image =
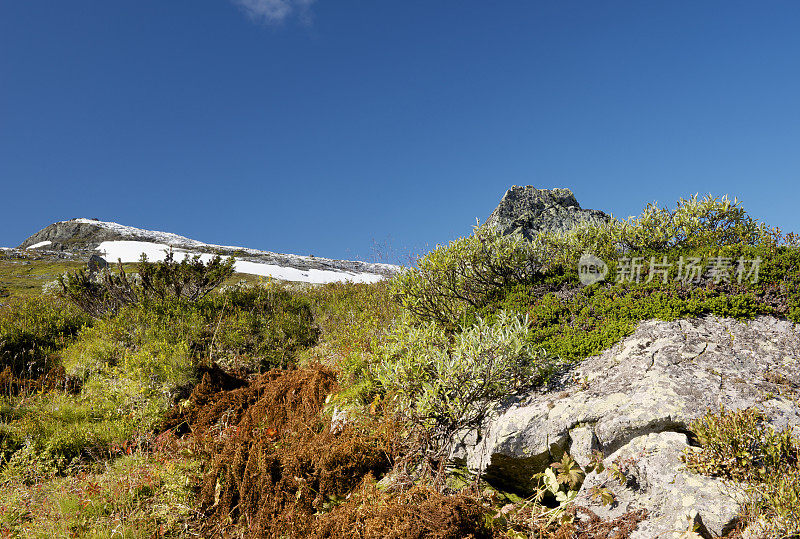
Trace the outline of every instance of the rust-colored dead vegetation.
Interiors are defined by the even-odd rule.
[[[436,489],[413,483],[384,490],[376,482],[402,457],[396,428],[392,423],[376,417],[353,421],[332,431],[330,418],[324,412],[326,397],[338,389],[335,372],[319,365],[304,369],[271,371],[247,380],[229,374],[216,367],[204,371],[201,380],[186,401],[174,409],[165,423],[172,433],[188,435],[206,460],[204,477],[199,489],[200,510],[204,513],[203,535],[219,537],[276,538],[443,539],[507,537],[508,528],[541,537],[587,539],[606,537],[627,538],[644,514],[629,514],[613,522],[601,522],[595,517],[556,527],[533,522],[526,510],[503,523],[491,517],[496,511],[478,497],[465,494],[444,494]]]
[[[236,536],[239,529],[249,537],[309,537],[317,514],[331,509],[369,474],[380,477],[391,465],[388,437],[381,429],[364,430],[349,426],[336,433],[331,432],[330,423],[322,414],[326,397],[337,388],[335,374],[324,366],[287,371],[271,371],[246,382],[214,369],[206,372],[186,403],[169,418],[168,425],[179,431],[190,430],[197,445],[207,457],[207,467],[200,493],[201,507],[209,517],[206,533]]]

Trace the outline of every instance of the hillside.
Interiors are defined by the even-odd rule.
[[[415,267],[375,282],[338,281],[302,287],[271,279],[222,287],[236,277],[231,263],[155,260],[95,274],[71,271],[61,289],[10,298],[0,310],[0,536],[139,537],[602,539],[797,538],[800,524],[800,241],[751,217],[736,201],[713,197],[681,199],[673,209],[648,205],[639,216],[622,221],[582,209],[566,189],[554,193],[529,187],[511,190],[519,219],[506,212],[512,231],[482,226],[419,259]],[[242,261],[265,264],[258,256],[288,256],[206,244],[168,234],[76,219],[54,225],[4,254],[8,267],[28,267],[33,276],[43,264],[84,264],[91,253],[171,249],[210,257],[220,249]],[[592,253],[593,280],[582,280],[587,251]]]
[[[236,257],[235,269],[238,273],[270,277],[282,280],[315,283],[322,283],[342,281],[363,282],[374,282],[396,273],[400,267],[387,264],[371,263],[356,261],[336,260],[318,257],[276,253],[241,247],[208,244],[171,233],[141,229],[110,222],[79,218],[52,224],[30,236],[18,246],[18,250],[65,253],[73,258],[86,259],[92,254],[98,254],[111,263],[120,260],[124,263],[137,262],[143,253],[152,261],[163,260],[169,250],[174,252],[176,259],[199,254],[204,262],[216,255]]]

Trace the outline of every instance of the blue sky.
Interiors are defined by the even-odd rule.
[[[477,217],[484,221],[509,186],[571,187],[582,205],[625,216],[639,212],[648,201],[670,204],[695,192],[737,195],[752,214],[787,230],[799,231],[800,131],[800,1],[516,1],[146,0],[131,2],[44,0],[0,0],[0,245],[12,246],[51,222],[81,216],[174,232],[204,241],[335,258],[372,258],[374,242],[391,245],[398,257],[468,234]]]

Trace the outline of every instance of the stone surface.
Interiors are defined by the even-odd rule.
[[[92,254],[89,259],[87,263],[87,268],[90,273],[96,273],[101,271],[108,267],[108,264],[106,260],[98,255]]]
[[[505,194],[499,204],[484,224],[507,235],[519,231],[529,240],[534,239],[540,232],[551,231],[565,231],[584,221],[602,222],[610,220],[610,216],[599,210],[582,209],[571,190],[566,188],[546,189],[538,189],[532,186],[512,186]]]
[[[533,392],[498,405],[478,431],[464,434],[452,457],[464,460],[469,469],[501,487],[524,491],[532,489],[531,477],[568,450],[583,465],[595,447],[608,459],[634,447],[646,448],[661,447],[652,461],[645,461],[643,474],[653,478],[651,500],[670,498],[661,483],[669,467],[664,462],[677,464],[675,451],[665,452],[662,440],[673,440],[675,448],[686,446],[685,435],[693,421],[709,411],[755,407],[762,410],[777,429],[789,427],[800,433],[800,411],[795,403],[800,394],[800,330],[790,322],[770,317],[759,317],[747,323],[710,316],[699,319],[642,322],[633,334],[610,349],[587,359],[568,373],[562,386],[557,390]],[[714,510],[711,516],[701,511],[699,517],[712,532],[725,524],[728,509]],[[702,485],[696,488],[707,488],[705,478],[695,476]],[[655,514],[679,516],[665,509]],[[690,486],[691,481],[682,475],[679,480]],[[717,499],[717,506],[729,507]]]
[[[682,451],[691,451],[686,435],[675,432],[659,432],[636,437],[606,458],[604,471],[598,474],[593,472],[588,475],[576,501],[576,505],[588,508],[603,519],[614,519],[629,511],[644,508],[648,510],[648,518],[638,526],[630,539],[650,539],[657,536],[669,537],[672,532],[677,536],[696,527],[699,534],[718,536],[728,532],[736,525],[739,506],[736,487],[719,479],[699,475],[687,470],[681,459]],[[615,503],[605,506],[592,495],[593,489],[608,489],[615,496]],[[625,473],[626,481],[624,485],[609,472],[614,463]]]

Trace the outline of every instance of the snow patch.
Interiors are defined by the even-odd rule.
[[[28,246],[27,249],[34,249],[46,246],[51,244],[52,242],[48,240],[40,242],[39,242],[35,244]]]
[[[373,283],[381,280],[384,276],[372,273],[362,272],[337,271],[313,269],[301,269],[270,264],[239,260],[235,260],[234,268],[236,272],[275,278],[280,280],[293,281],[321,284],[336,282],[349,281],[361,283]],[[108,262],[115,262],[120,261],[124,263],[138,262],[144,252],[149,261],[164,261],[170,249],[172,249],[175,260],[179,261],[188,256],[200,255],[200,260],[207,263],[216,256],[208,253],[200,253],[178,248],[167,244],[125,240],[103,241],[96,249]]]
[[[328,258],[276,253],[244,247],[209,244],[167,232],[154,231],[123,225],[113,222],[98,221],[91,219],[79,218],[72,221],[79,223],[90,224],[111,230],[121,235],[158,244],[162,244],[161,249],[172,247],[188,251],[192,249],[204,249],[234,251],[239,251],[245,255],[277,255],[293,260],[306,262],[331,263],[337,262]],[[382,263],[368,263],[377,270],[383,270],[389,273],[393,273],[399,270],[398,266]],[[374,275],[371,273],[358,273],[346,272],[355,275]],[[335,271],[330,272],[325,273],[340,273]],[[152,259],[148,253],[148,258]]]

